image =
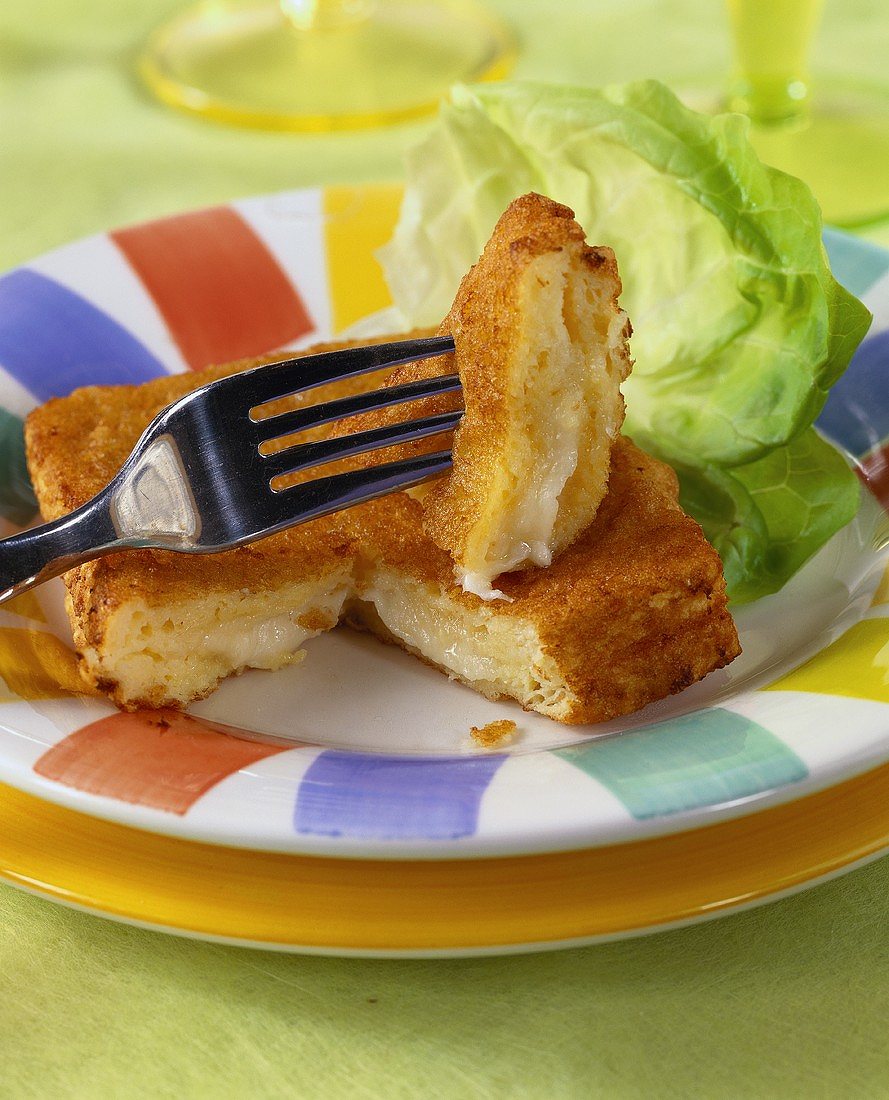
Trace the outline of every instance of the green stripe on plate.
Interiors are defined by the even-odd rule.
[[[805,779],[809,771],[803,761],[775,735],[742,715],[718,707],[677,717],[639,730],[556,751],[557,755],[600,782],[618,798],[636,819],[648,819],[739,799]]]
[[[826,229],[823,234],[834,277],[854,294],[860,296],[870,289],[889,269],[889,251],[877,245],[832,229]]]
[[[17,525],[24,525],[32,519],[37,511],[37,505],[27,472],[22,420],[5,410],[0,408],[0,516]]]

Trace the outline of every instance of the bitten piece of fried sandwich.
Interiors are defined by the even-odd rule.
[[[423,501],[425,530],[434,543],[451,554],[462,588],[486,599],[504,595],[491,584],[499,575],[530,566],[548,566],[592,521],[607,489],[611,449],[625,417],[620,385],[630,372],[629,320],[618,304],[621,285],[613,251],[605,247],[589,247],[571,209],[533,192],[515,200],[502,215],[477,264],[464,277],[451,310],[438,331],[453,335],[456,349],[452,365],[436,359],[406,366],[393,374],[391,384],[443,373],[456,366],[463,384],[464,417],[454,436],[452,473],[414,496]],[[437,407],[448,408],[448,399],[440,398]]]

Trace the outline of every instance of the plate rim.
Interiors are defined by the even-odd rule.
[[[369,957],[433,957],[501,953],[567,947],[666,930],[778,899],[851,870],[889,852],[889,763],[843,783],[754,816],[753,822],[737,819],[670,835],[603,848],[473,861],[354,861],[247,851],[172,839],[66,809],[0,784],[0,881],[99,915],[164,931],[266,949]],[[829,814],[832,830],[810,827]],[[681,873],[688,865],[699,871],[692,879]]]
[[[589,849],[591,839],[578,828],[552,835],[538,846],[530,842],[528,837],[487,837],[483,844],[476,835],[449,843],[423,837],[411,842],[380,839],[352,842],[352,838],[294,834],[286,846],[257,845],[255,838],[240,847],[253,851],[283,851],[344,860],[381,858],[391,861],[512,858],[525,854]],[[669,836],[688,829],[707,828],[716,821],[752,818],[770,808],[794,802],[835,786],[863,773],[889,757],[889,739],[884,751],[835,763],[833,769],[821,769],[816,777],[764,790],[743,799],[704,806],[645,821],[627,820],[625,837],[611,830],[596,848],[628,843],[641,838]],[[158,828],[160,821],[170,826],[185,823],[172,815],[52,783],[34,775],[28,775],[30,782],[15,784],[19,789],[56,804],[104,820],[189,842],[209,843],[224,847],[233,845],[230,837],[202,835],[200,826],[189,825],[189,837],[175,828]],[[240,206],[324,191],[323,186],[242,197],[232,201]],[[60,248],[70,248],[103,234],[95,234],[66,243]],[[851,234],[830,230],[856,244],[866,243]],[[135,224],[150,225],[180,215],[176,214]],[[377,184],[346,185],[348,190],[359,191]],[[56,248],[31,261],[53,256]],[[131,813],[139,822],[125,820]],[[11,777],[4,772],[3,781],[9,783]],[[109,805],[107,814],[102,812],[106,801]]]

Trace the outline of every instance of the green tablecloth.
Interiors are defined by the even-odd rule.
[[[889,1064],[885,1026],[889,1005],[889,859],[796,897],[709,924],[643,939],[551,954],[472,961],[364,961],[280,956],[183,940],[114,924],[0,886],[0,1096],[583,1097],[872,1096],[889,1094]],[[132,76],[133,55],[151,25],[179,6],[178,0],[4,0],[0,19],[0,269],[83,234],[119,224],[248,194],[319,183],[398,177],[401,152],[423,131],[420,124],[363,134],[307,138],[228,130],[169,112],[144,96]],[[518,75],[595,83],[640,76],[715,78],[728,60],[720,6],[709,0],[546,3],[541,0],[489,1],[513,22],[523,45]],[[889,10],[858,0],[829,7],[817,54],[822,67],[880,75],[889,46]],[[889,226],[867,232],[889,245]]]

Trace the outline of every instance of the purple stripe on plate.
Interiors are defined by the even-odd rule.
[[[864,340],[855,353],[846,372],[832,387],[825,406],[816,425],[832,439],[859,457],[881,444],[889,435],[889,331],[883,331]]]
[[[20,268],[0,278],[0,365],[40,401],[67,394],[79,386],[142,382],[166,373],[163,366],[142,343],[116,321],[86,299],[48,277],[26,268]]]
[[[471,835],[476,831],[481,798],[506,756],[496,755],[451,759],[387,756],[326,750],[312,763],[299,786],[293,824],[298,833],[380,839],[450,839]]]

